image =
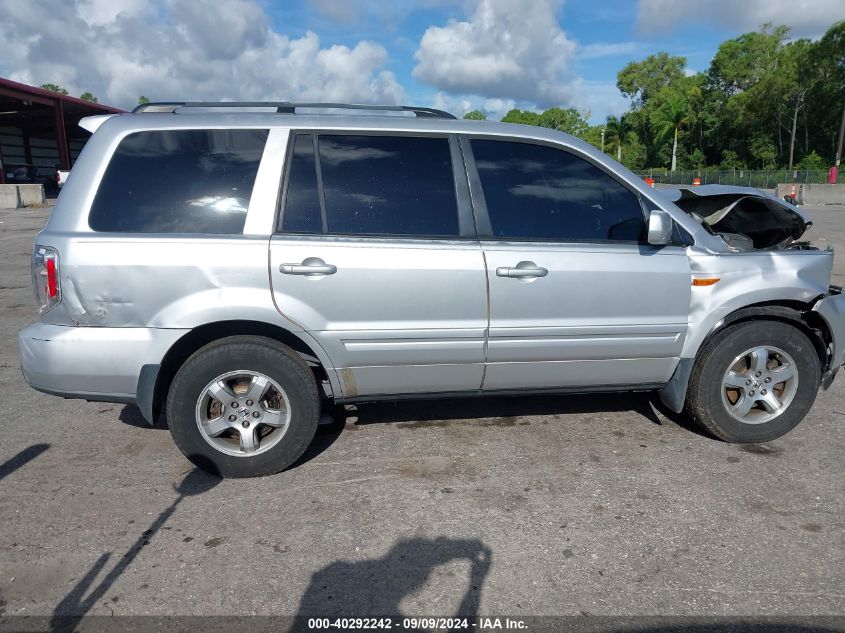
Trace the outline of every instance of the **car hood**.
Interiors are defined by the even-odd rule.
[[[720,236],[731,248],[742,251],[755,250],[775,250],[788,247],[800,238],[813,222],[794,205],[754,188],[713,185],[704,185],[699,187],[660,189],[658,193],[698,220],[713,233]]]

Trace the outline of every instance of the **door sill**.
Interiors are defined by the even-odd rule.
[[[666,383],[650,383],[648,384],[626,385],[605,385],[585,387],[563,387],[541,388],[484,390],[471,390],[440,392],[360,395],[354,397],[336,398],[335,403],[342,404],[403,400],[417,400],[498,396],[550,395],[559,394],[613,393],[654,391],[663,388]]]

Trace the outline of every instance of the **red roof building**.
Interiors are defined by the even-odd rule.
[[[45,90],[0,77],[0,183],[42,182],[48,189],[54,181],[56,169],[70,169],[90,134],[78,127],[79,119],[92,115],[122,113],[120,109]]]

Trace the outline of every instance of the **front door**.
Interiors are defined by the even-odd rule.
[[[684,248],[677,246],[656,247],[643,243],[644,216],[638,195],[587,159],[560,148],[530,143],[475,139],[470,142],[483,194],[481,222],[489,236],[480,238],[486,258],[491,308],[487,363],[483,388],[489,390],[536,388],[586,388],[660,384],[668,380],[677,365],[688,323],[692,277]]]
[[[338,372],[346,397],[393,394],[479,390],[482,381],[487,313],[487,298],[484,258],[474,234],[463,168],[454,169],[452,157],[460,157],[456,142],[445,136],[417,136],[328,133],[293,135],[281,220],[270,246],[270,271],[275,301],[280,312],[299,324],[320,342]]]

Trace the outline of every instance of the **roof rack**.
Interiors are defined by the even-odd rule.
[[[419,118],[440,118],[455,119],[455,116],[442,110],[432,108],[400,105],[373,105],[330,103],[259,102],[152,102],[136,106],[131,113],[162,113],[177,114],[181,108],[275,108],[275,114],[296,114],[296,108],[360,110],[394,112],[412,112]]]

